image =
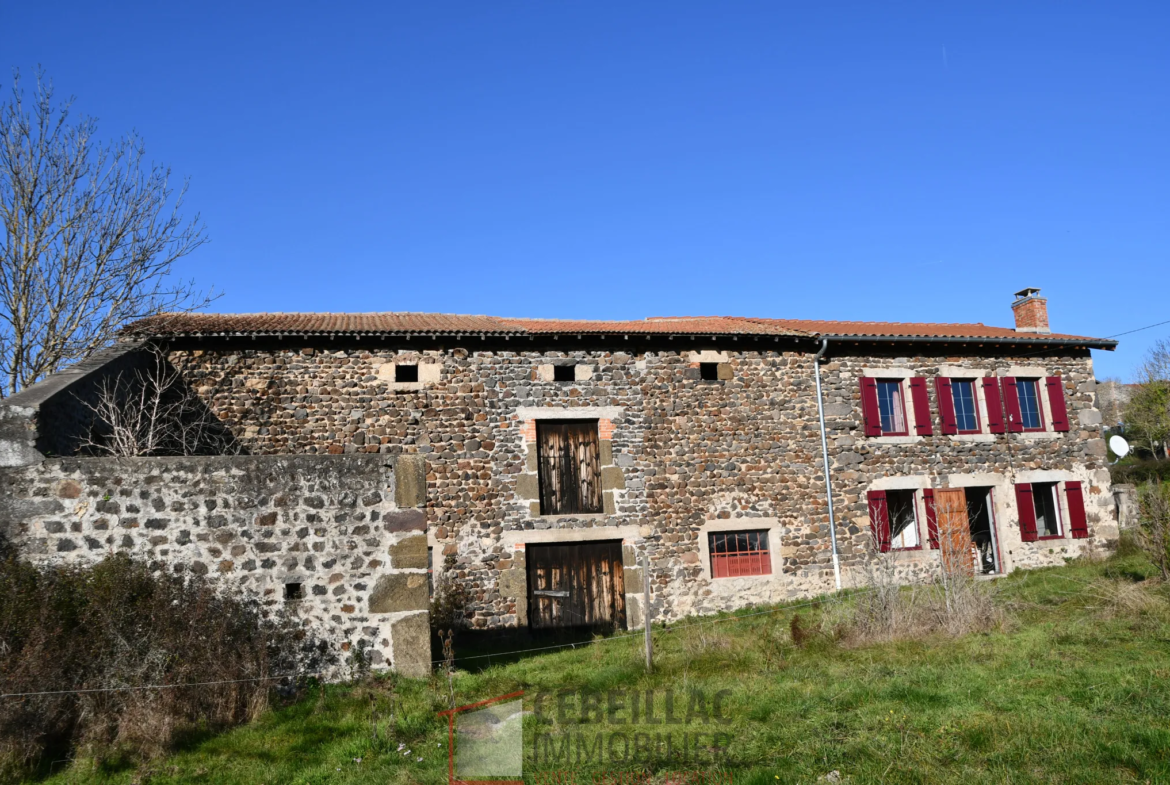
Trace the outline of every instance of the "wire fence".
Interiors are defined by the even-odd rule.
[[[9,699],[71,694],[87,694],[188,688],[318,677],[323,676],[321,672],[300,672],[241,679],[199,682],[58,690],[0,694],[0,699]],[[592,640],[456,657],[453,662],[490,658],[498,658],[571,648],[581,648],[628,639],[641,639],[644,633],[640,630],[596,638]],[[658,632],[671,634],[691,629],[791,611],[821,605],[831,600],[827,596],[801,603],[747,613],[736,613],[725,617],[703,621],[694,621],[672,625],[664,625]],[[860,589],[852,592],[852,596],[867,593],[871,589]],[[431,660],[432,665],[444,664],[444,659]]]

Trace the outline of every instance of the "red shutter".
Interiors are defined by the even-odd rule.
[[[1061,377],[1047,377],[1045,381],[1049,397],[1053,428],[1057,431],[1069,431],[1069,424],[1063,386]]]
[[[1003,409],[1001,403],[1000,389],[997,379],[993,377],[985,377],[981,381],[987,409],[989,432],[993,434],[1001,434],[1005,432]]]
[[[1023,430],[1021,410],[1019,400],[1017,383],[1015,377],[1002,377],[1004,408],[1007,420],[1007,428],[1009,432],[1019,432]]]
[[[924,504],[926,512],[927,527],[929,544],[932,549],[939,549],[939,536],[937,516],[933,489],[925,489],[923,492]]]
[[[886,493],[882,491],[869,491],[867,495],[869,508],[869,512],[874,541],[881,552],[889,552],[891,544],[890,528]]]
[[[1032,488],[1031,484],[1016,484],[1015,488],[1019,520],[1021,531],[1021,539],[1025,542],[1037,541],[1038,537],[1036,528],[1035,513]]]
[[[1071,537],[1076,538],[1085,538],[1089,537],[1084,505],[1082,486],[1079,481],[1069,481],[1065,483]]]
[[[933,428],[926,379],[919,377],[912,377],[910,381],[910,388],[915,420],[915,431],[917,435],[924,436],[933,435]]]
[[[882,432],[877,398],[876,381],[873,377],[861,377],[860,386],[862,409],[864,420],[864,431],[866,436],[881,436]]]
[[[936,377],[935,381],[941,424],[941,430],[943,434],[957,434],[957,422],[955,413],[951,379],[947,377]]]

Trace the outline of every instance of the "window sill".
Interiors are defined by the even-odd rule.
[[[1064,535],[1063,534],[1059,535],[1043,536],[1038,536],[1037,541],[1050,541],[1057,540],[1066,539]]]
[[[1064,432],[1048,431],[1024,431],[1011,434],[1017,436],[1026,441],[1039,441],[1054,440],[1060,438]]]
[[[979,443],[993,443],[996,437],[994,434],[976,433],[962,433],[958,434],[953,434],[949,435],[949,439],[956,442]]]
[[[597,520],[617,516],[607,513],[601,512],[599,513],[559,514],[543,514],[535,518],[535,520],[554,522],[570,521],[575,520]]]
[[[774,573],[767,573],[763,574],[759,574],[736,576],[728,576],[712,577],[710,580],[714,583],[721,583],[727,581],[745,580],[766,579],[770,579],[774,577]]]
[[[901,436],[880,436],[866,437],[866,443],[873,444],[881,444],[898,445],[915,444],[921,442],[925,437],[914,435],[903,435]]]

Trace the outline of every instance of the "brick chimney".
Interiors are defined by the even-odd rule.
[[[1028,287],[1015,293],[1016,299],[1012,304],[1015,321],[1015,328],[1017,332],[1035,333],[1050,333],[1047,309],[1046,298],[1038,297],[1040,289]]]

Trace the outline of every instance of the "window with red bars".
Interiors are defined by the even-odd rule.
[[[756,575],[767,575],[772,574],[767,531],[741,531],[709,533],[712,577],[717,578],[736,577]]]

